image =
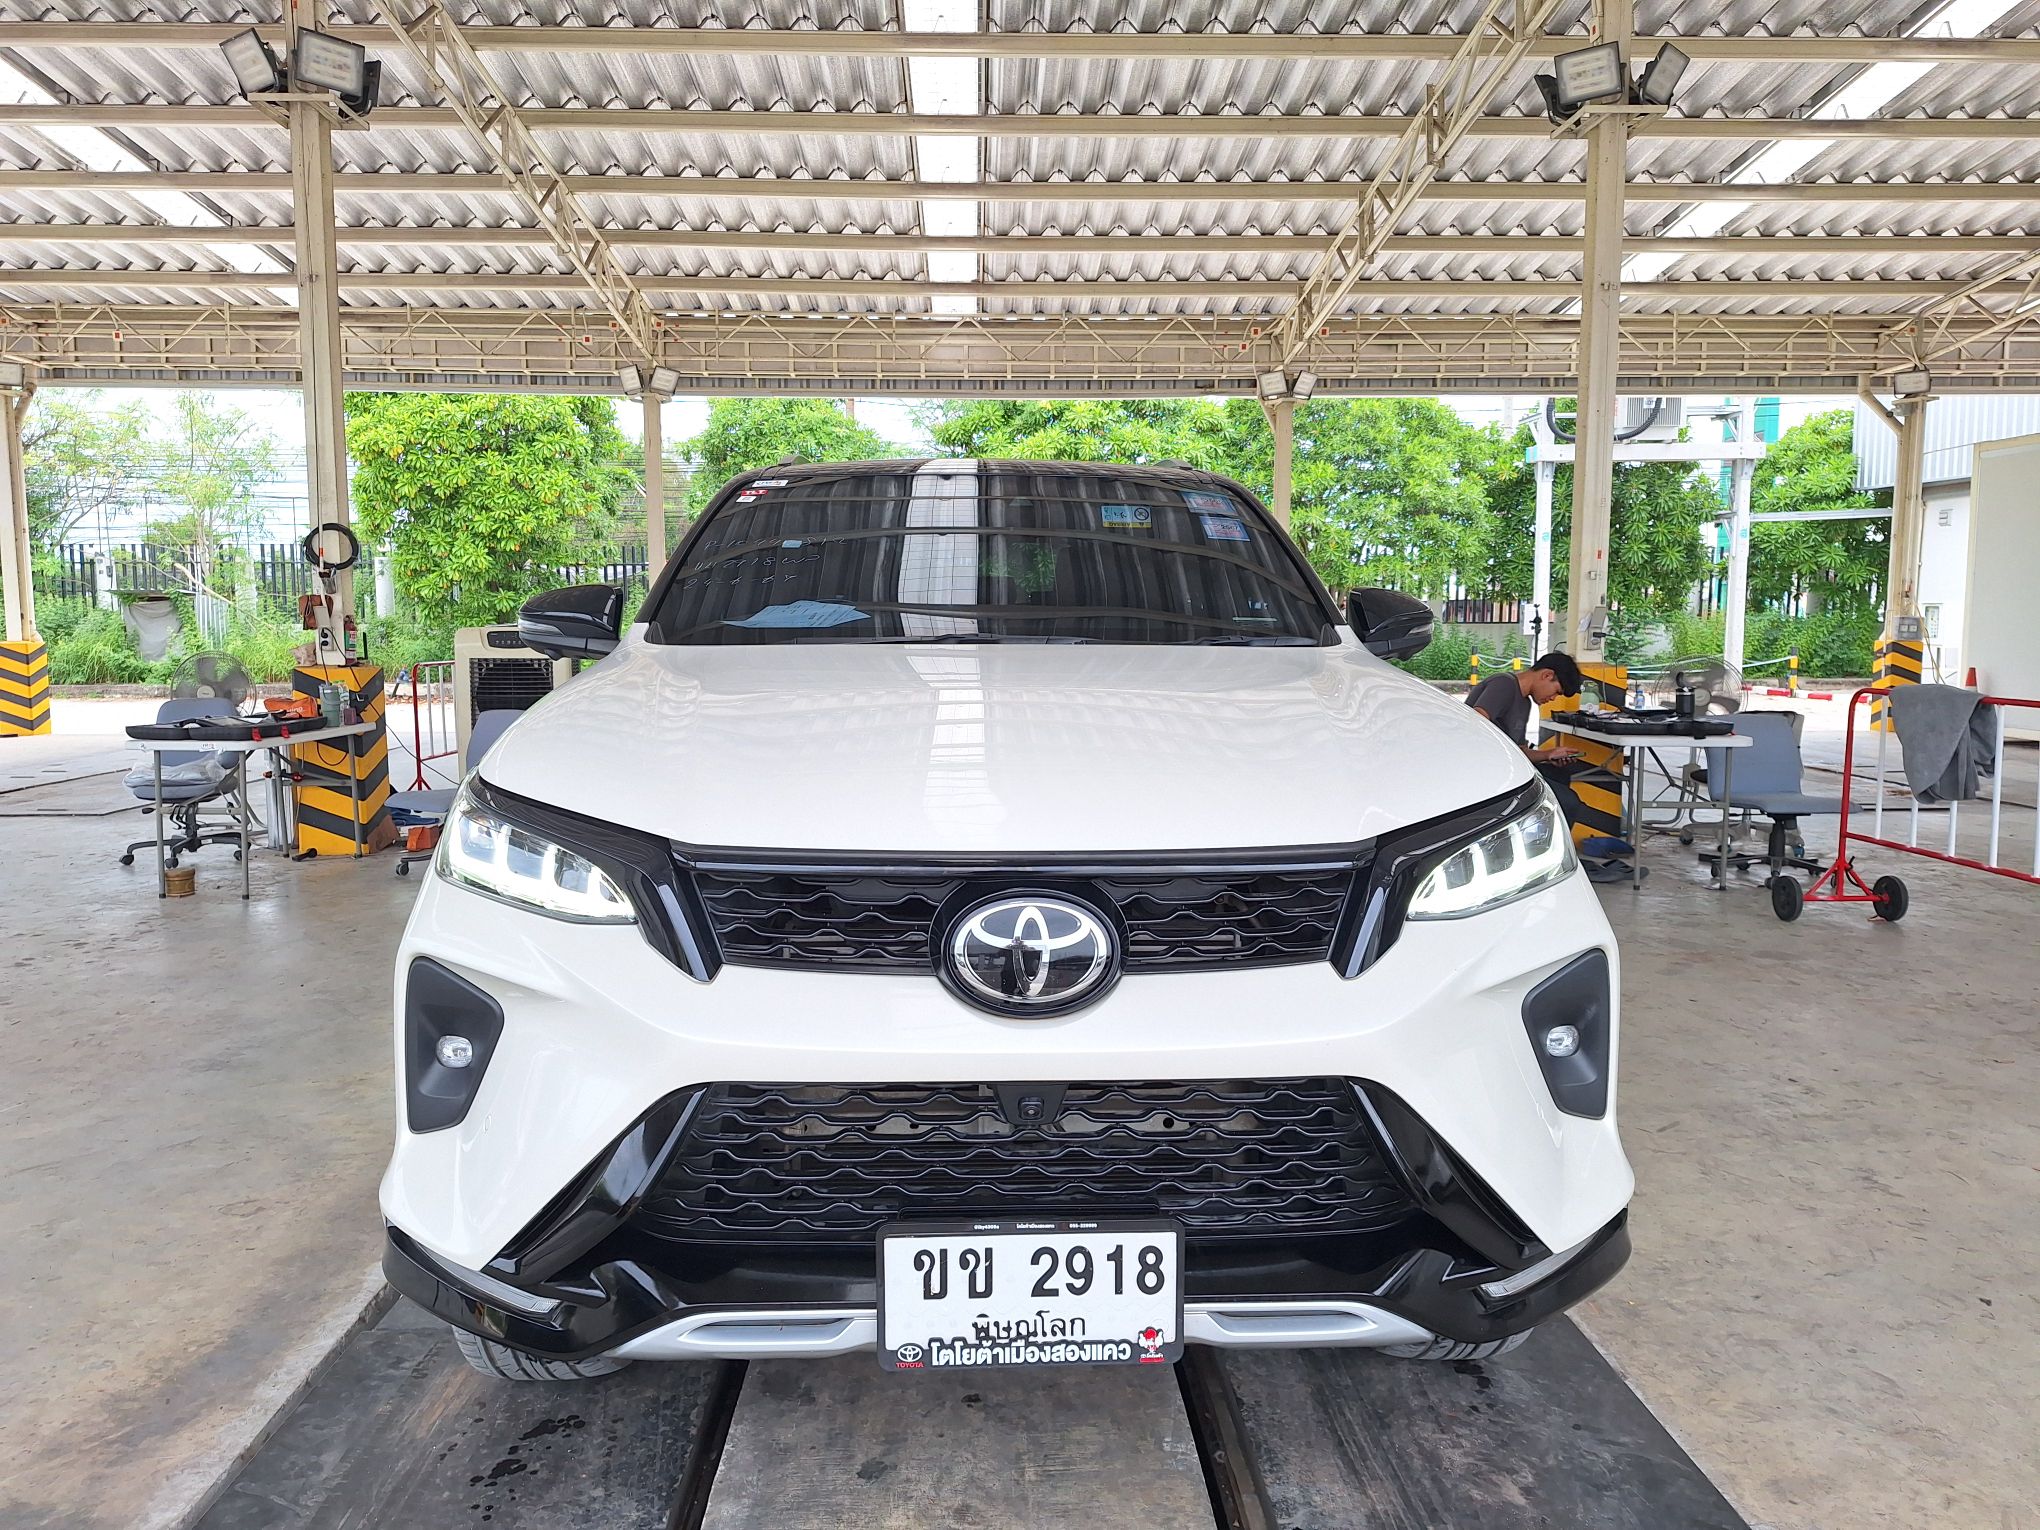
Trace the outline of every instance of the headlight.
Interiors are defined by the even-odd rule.
[[[1512,820],[1440,855],[1423,874],[1406,916],[1411,920],[1461,918],[1497,907],[1564,879],[1576,869],[1569,828],[1548,788],[1536,805]]]
[[[462,789],[449,813],[440,841],[435,867],[447,879],[554,917],[586,923],[634,923],[636,911],[614,881],[589,859],[480,805],[467,787]]]

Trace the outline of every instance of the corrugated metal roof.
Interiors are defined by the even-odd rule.
[[[1200,247],[1211,236],[1332,234],[1391,147],[1385,138],[1340,136],[1339,116],[1409,114],[1440,74],[1437,62],[1320,57],[1183,59],[1143,53],[1139,35],[1208,32],[1451,37],[1479,16],[1475,0],[982,0],[988,30],[1126,34],[1117,57],[990,58],[978,70],[983,113],[1325,117],[1327,136],[983,138],[980,165],[988,181],[1042,183],[1039,198],[982,202],[979,226],[990,236],[1180,235],[1181,252],[1034,249],[983,253],[978,279],[1028,286],[982,300],[987,312],[1278,314],[1282,296],[1111,291],[1113,282],[1300,283],[1315,254]],[[614,230],[768,231],[794,236],[916,234],[925,211],[918,195],[869,200],[829,194],[830,181],[916,181],[916,143],[905,123],[897,134],[547,130],[546,147],[564,173],[605,178],[581,203],[594,224]],[[1908,201],[1896,190],[1889,201],[1752,203],[1730,210],[1720,232],[1752,237],[1750,254],[1683,253],[1660,279],[1748,283],[1749,295],[1632,295],[1634,312],[1776,313],[1901,311],[1876,283],[1968,277],[1990,268],[1993,256],[1933,244],[1941,236],[2040,233],[2040,203]],[[592,51],[564,46],[488,54],[500,90],[517,106],[739,112],[904,113],[912,107],[907,63],[888,55]],[[401,229],[530,226],[530,212],[486,180],[488,155],[459,128],[400,127],[335,137],[342,173],[478,177],[400,195],[346,182],[337,199],[343,225],[390,231],[390,239],[343,244],[342,262],[355,272],[533,275],[564,270],[560,257],[531,242],[426,246],[403,241]],[[1361,311],[1561,312],[1565,299],[1482,291],[1489,282],[1573,279],[1582,202],[1564,194],[1533,200],[1422,202],[1406,233],[1552,237],[1548,252],[1396,252],[1379,259],[1369,279],[1460,283],[1459,294],[1358,299]],[[684,311],[923,312],[926,297],[847,292],[689,293],[687,279],[846,283],[861,279],[926,280],[929,258],[918,250],[625,248],[619,257],[654,288],[655,302]],[[5,222],[154,225],[167,219],[159,200],[78,184],[0,190],[0,294],[7,269],[133,273],[132,286],[36,287],[33,302],[193,302],[193,288],[162,289],[159,272],[217,269],[208,247],[7,240]],[[463,23],[531,29],[670,26],[872,32],[899,25],[898,0],[454,0]],[[216,48],[79,46],[14,53],[62,101],[134,104],[233,102],[235,86]],[[1636,8],[1639,31],[1714,37],[1877,36],[1900,32],[1921,13],[1914,0],[1647,0]],[[1796,171],[1798,181],[2040,183],[2040,140],[1837,140]],[[1793,117],[1859,76],[1863,64],[1699,61],[1683,81],[1678,110],[1694,117]],[[1881,109],[1890,116],[2040,118],[2040,68],[2021,63],[1931,66]],[[285,135],[269,127],[120,127],[135,161],[162,172],[280,172],[288,168]],[[1578,183],[1581,144],[1540,132],[1468,139],[1440,171],[1444,186]],[[267,0],[0,0],[0,20],[244,22],[271,18]],[[1755,123],[1747,139],[1638,138],[1629,155],[1634,180],[1727,182],[1768,143]],[[447,291],[350,286],[352,305],[576,309],[582,295],[472,286]],[[235,225],[288,225],[289,191],[227,185],[205,189],[206,204]],[[64,168],[76,163],[59,133],[0,126],[0,170]],[[1762,248],[1778,235],[1917,236],[1919,249],[1879,254]],[[437,104],[401,50],[383,47],[385,106]],[[1076,198],[1058,184],[1183,182],[1182,197]],[[1487,110],[1537,123],[1538,96],[1526,65]],[[1631,202],[1625,222],[1633,239],[1670,227],[1680,204]],[[728,196],[659,194],[644,178],[713,177],[734,182]],[[2040,32],[2040,0],[2021,0],[1994,27],[2005,38]],[[1199,200],[1196,183],[1267,185],[1266,199]],[[334,22],[377,23],[375,0],[336,0]],[[1852,283],[1813,297],[1766,291],[1779,280]],[[1582,0],[1563,8],[1555,30],[1580,35],[1591,7]],[[1308,201],[1272,193],[1300,182],[1334,182]],[[283,299],[236,287],[237,304]]]

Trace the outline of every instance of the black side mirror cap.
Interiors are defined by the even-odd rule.
[[[1350,591],[1347,598],[1347,614],[1350,625],[1370,652],[1387,659],[1406,659],[1420,652],[1432,642],[1434,619],[1430,606],[1420,599],[1386,588],[1364,587]]]
[[[600,657],[614,651],[620,640],[624,593],[620,585],[594,584],[563,587],[530,598],[520,609],[518,620],[519,640],[529,648],[554,658],[588,659]]]

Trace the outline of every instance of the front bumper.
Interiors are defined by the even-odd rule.
[[[1558,1108],[1524,1026],[1525,997],[1582,953],[1614,950],[1604,917],[1581,877],[1471,920],[1409,926],[1372,968],[1348,981],[1326,964],[1130,978],[1078,1015],[1019,1022],[969,1010],[928,977],[727,968],[708,984],[685,978],[629,928],[562,924],[426,878],[398,959],[398,1012],[411,962],[428,957],[488,994],[504,1017],[470,1110],[444,1129],[400,1132],[381,1192],[392,1284],[451,1323],[550,1355],[824,1353],[863,1345],[876,1293],[869,1245],[637,1244],[624,1207],[551,1260],[518,1263],[519,1239],[596,1185],[596,1169],[663,1104],[705,1080],[949,1083],[1057,1079],[1274,1079],[1319,1076],[1364,1080],[1381,1135],[1395,1143],[1423,1224],[1389,1232],[1192,1239],[1185,1268],[1188,1338],[1209,1343],[1404,1343],[1416,1332],[1478,1343],[1525,1329],[1599,1287],[1627,1258],[1626,1207],[1634,1184],[1609,1110],[1591,1118]],[[1511,1300],[1490,1301],[1478,1287],[1546,1260],[1554,1250],[1577,1250],[1571,1263]]]
[[[636,1359],[814,1357],[874,1348],[876,1290],[870,1253],[805,1259],[760,1250],[679,1271],[621,1257],[523,1295],[529,1309],[508,1306],[502,1282],[440,1261],[394,1227],[385,1242],[384,1271],[397,1290],[446,1321],[527,1352],[565,1360],[603,1354]],[[1379,1347],[1422,1342],[1435,1334],[1470,1343],[1507,1337],[1563,1311],[1610,1280],[1629,1257],[1626,1211],[1585,1242],[1551,1276],[1504,1300],[1490,1299],[1479,1288],[1503,1272],[1435,1249],[1381,1256],[1365,1237],[1306,1239],[1273,1247],[1258,1243],[1231,1250],[1191,1244],[1185,1271],[1185,1337],[1188,1342],[1233,1347]]]

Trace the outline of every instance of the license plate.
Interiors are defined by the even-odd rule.
[[[879,1353],[882,1366],[892,1370],[1165,1363],[1180,1358],[1182,1347],[1181,1226],[1166,1221],[1013,1221],[946,1224],[901,1223],[879,1231]]]

